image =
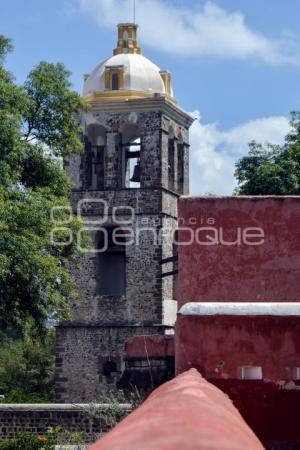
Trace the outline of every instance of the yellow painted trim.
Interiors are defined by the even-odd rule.
[[[120,89],[124,89],[125,85],[125,72],[124,70],[120,70],[119,73],[119,83]]]
[[[141,55],[142,54],[142,50],[140,48],[136,48],[131,47],[127,48],[127,53],[133,54],[137,54]],[[113,54],[114,56],[125,53],[124,49],[123,47],[119,47],[113,51]]]
[[[166,71],[160,71],[160,74],[164,82],[165,87],[166,91],[166,93],[170,96],[171,96],[172,88],[172,78],[170,73]]]
[[[112,82],[112,77],[114,74],[118,74],[119,84],[119,89],[123,89],[125,85],[125,73],[124,68],[120,66],[121,67],[106,67],[105,72],[105,78],[104,82],[106,91],[107,90],[111,90]]]
[[[111,75],[109,70],[107,68],[105,71],[105,89],[110,89]]]
[[[137,91],[110,91],[108,92],[102,92],[90,94],[85,96],[84,99],[88,102],[97,102],[95,101],[103,102],[108,101],[121,100],[125,101],[127,99],[133,100],[134,99],[142,99],[157,98],[155,94]],[[173,104],[177,104],[176,100],[168,95],[161,95],[162,99],[164,97]]]

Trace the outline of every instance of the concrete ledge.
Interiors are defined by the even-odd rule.
[[[88,447],[85,445],[56,445],[55,448],[55,450],[86,450]]]
[[[182,306],[178,314],[184,316],[214,316],[218,315],[231,316],[300,316],[300,302],[288,303],[272,303],[268,302],[264,303],[248,303],[224,302],[195,302],[191,303],[187,303]]]
[[[172,329],[175,327],[170,325],[156,324],[152,322],[137,322],[133,323],[123,322],[110,322],[104,321],[102,322],[93,323],[79,322],[63,322],[56,326],[56,328],[83,328],[87,329],[100,328],[109,328],[107,329],[115,328],[119,329],[120,328],[141,328],[141,330],[144,328],[167,329]]]
[[[0,411],[28,411],[32,412],[37,411],[53,412],[60,411],[84,411],[88,410],[91,405],[94,407],[105,410],[111,408],[111,404],[97,404],[93,403],[81,404],[0,404]],[[120,404],[119,406],[121,410],[127,411],[132,409],[131,404]]]

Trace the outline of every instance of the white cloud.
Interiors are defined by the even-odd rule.
[[[248,143],[253,140],[263,143],[268,142],[275,144],[282,144],[285,136],[289,131],[290,127],[288,119],[282,116],[274,117],[262,118],[247,122],[226,131],[221,131],[217,124],[202,124],[200,113],[195,113],[198,117],[191,129],[191,165],[190,169],[191,179],[191,195],[203,195],[209,193],[220,195],[231,195],[236,185],[234,176],[235,162],[248,152]]]
[[[229,12],[210,1],[206,1],[202,6],[198,4],[193,7],[187,8],[173,4],[165,0],[138,0],[138,22],[140,26],[140,33],[142,42],[148,45],[167,52],[176,54],[189,55],[209,56],[236,59],[257,58],[269,64],[278,64],[287,63],[300,64],[299,46],[296,37],[289,33],[284,33],[277,39],[272,40],[252,29],[246,24],[244,15],[240,12]],[[100,26],[113,27],[119,22],[132,21],[132,0],[73,0],[79,3],[79,11],[84,14],[90,15]]]

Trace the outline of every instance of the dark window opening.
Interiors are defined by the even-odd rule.
[[[111,84],[112,90],[119,90],[119,74],[117,73],[113,73],[111,77]]]
[[[117,229],[117,234],[114,234],[114,228],[107,228],[109,229],[104,229],[98,232],[97,240],[98,250],[101,251],[97,256],[97,295],[112,296],[118,297],[126,295],[126,243],[125,238],[122,238],[122,229]]]
[[[117,367],[115,362],[111,361],[105,361],[103,365],[103,375],[106,377],[116,376],[117,372]]]

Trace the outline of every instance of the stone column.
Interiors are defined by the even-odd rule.
[[[105,189],[118,189],[118,162],[119,158],[118,151],[118,132],[107,132],[107,144],[105,160]]]

